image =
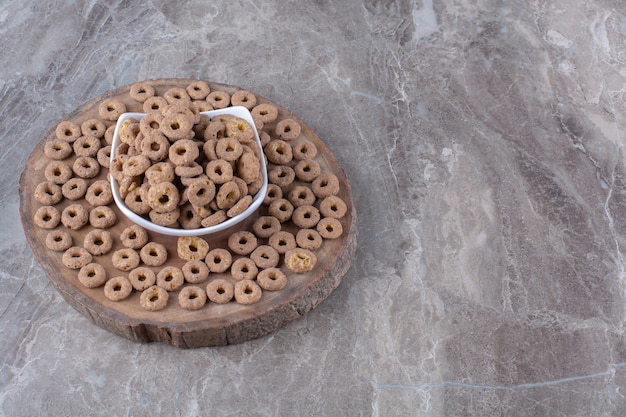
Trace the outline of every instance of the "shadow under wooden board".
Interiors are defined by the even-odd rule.
[[[36,187],[46,180],[44,170],[51,161],[44,153],[45,143],[55,138],[56,126],[52,127],[31,153],[20,180],[20,215],[28,243],[48,277],[69,304],[100,327],[133,341],[144,343],[156,341],[183,348],[192,348],[236,344],[267,335],[308,312],[329,296],[338,285],[351,265],[356,249],[357,234],[356,217],[350,187],[343,170],[330,150],[306,124],[287,109],[256,94],[257,103],[273,103],[278,109],[278,119],[261,127],[274,138],[275,123],[287,117],[296,120],[301,126],[300,140],[308,140],[316,146],[318,152],[314,159],[324,171],[330,171],[339,179],[340,190],[337,195],[346,203],[347,212],[340,220],[343,232],[338,239],[324,239],[320,248],[314,251],[318,260],[314,269],[308,273],[297,274],[290,271],[281,260],[280,268],[287,276],[287,284],[281,291],[263,291],[260,301],[246,306],[233,301],[221,305],[208,301],[200,310],[188,310],[179,306],[177,290],[170,293],[167,308],[157,311],[147,311],[139,304],[140,292],[135,290],[123,301],[110,301],[104,294],[103,287],[87,288],[80,283],[77,270],[67,268],[62,261],[63,252],[56,252],[47,248],[45,241],[50,230],[41,228],[34,223],[35,212],[42,206],[34,197]],[[142,112],[142,105],[129,96],[130,86],[124,86],[106,93],[82,105],[64,118],[79,125],[90,119],[99,119],[98,106],[104,100],[114,98],[124,102],[127,112]],[[106,255],[93,256],[93,261],[105,267],[107,278],[129,274],[113,267],[111,256],[113,252],[124,247],[119,239],[122,231],[132,224],[112,202],[109,206],[117,214],[117,222],[107,229],[113,237],[113,247]],[[166,266],[182,267],[186,262],[177,256],[177,238],[150,232],[150,240],[164,245],[169,253],[165,264],[150,268],[155,272]],[[184,88],[194,81],[189,79],[160,79],[144,81],[154,87],[160,97],[171,88]],[[84,237],[94,228],[89,223],[78,230],[71,230],[60,224],[55,227],[71,233],[74,246],[83,246]],[[61,212],[69,204],[82,204],[87,210],[94,208],[84,199],[73,201],[64,198],[54,206]],[[268,214],[265,203],[252,218],[236,226],[236,230],[251,230],[251,224],[258,216]],[[207,237],[210,248],[228,248],[227,236]],[[222,91],[231,95],[241,88],[208,82],[212,91]],[[223,278],[236,282],[228,271],[221,274],[211,273],[206,281],[195,285],[203,287],[215,278]],[[108,169],[102,167],[99,174],[87,181],[108,180]],[[282,224],[282,229],[295,234],[299,230],[290,220]],[[72,154],[65,161],[71,167],[76,156]],[[283,190],[285,196],[294,184],[308,185],[297,181]],[[259,239],[259,244],[267,244],[267,239]],[[115,121],[104,121],[108,127]]]

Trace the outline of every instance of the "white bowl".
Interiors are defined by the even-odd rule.
[[[263,178],[263,185],[253,198],[251,205],[242,213],[223,222],[213,226],[194,229],[172,228],[158,225],[135,213],[128,208],[125,204],[119,193],[119,188],[116,180],[111,175],[110,178],[114,200],[121,212],[134,223],[147,229],[164,235],[175,236],[195,236],[208,235],[223,231],[241,222],[253,214],[261,205],[266,195],[268,184],[267,168],[264,157],[260,159]],[[202,112],[200,113],[211,117],[227,114],[236,116],[245,120],[252,126],[254,132],[255,138],[260,150],[262,150],[261,142],[250,112],[244,106],[234,106],[217,110]],[[111,154],[111,162],[116,155],[116,149],[120,142],[119,135],[119,129],[123,121],[129,118],[133,118],[139,120],[145,116],[145,113],[123,113],[118,120],[114,132]]]

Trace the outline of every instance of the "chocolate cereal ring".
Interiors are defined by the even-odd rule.
[[[336,175],[327,171],[320,174],[312,183],[311,187],[316,196],[320,198],[324,198],[331,195],[335,195],[339,192],[340,188],[339,181]]]
[[[295,179],[295,173],[293,169],[289,166],[285,165],[278,165],[269,170],[268,174],[268,178],[269,182],[277,185],[282,188],[288,187]]]
[[[130,97],[136,101],[142,103],[155,95],[155,90],[153,86],[144,82],[138,82],[140,83],[135,83],[131,85],[129,93]]]
[[[288,118],[282,120],[278,122],[275,129],[275,133],[278,137],[288,141],[293,140],[298,138],[301,132],[301,127],[299,123],[292,119]]]
[[[309,272],[314,268],[317,261],[316,255],[311,251],[301,248],[296,248],[290,250],[285,253],[285,264],[289,269],[295,273],[300,274],[304,273]]]
[[[234,204],[226,213],[227,217],[231,218],[236,216],[244,212],[251,204],[253,199],[251,195],[246,195]]]
[[[140,305],[148,311],[156,311],[164,309],[167,305],[168,300],[169,296],[168,292],[164,289],[157,286],[153,286],[146,289],[141,293],[140,300]]]
[[[93,257],[87,250],[81,247],[74,246],[67,249],[62,256],[62,261],[65,266],[70,269],[79,269],[88,264],[92,262]]]
[[[156,284],[156,274],[150,268],[144,267],[138,267],[131,270],[128,275],[128,279],[134,289],[138,291],[142,291]]]
[[[252,229],[255,235],[259,238],[268,238],[275,233],[281,230],[281,224],[278,219],[272,216],[261,216],[252,224]]]
[[[144,245],[140,251],[140,257],[144,264],[151,266],[160,266],[164,264],[167,260],[168,256],[165,246],[159,243],[155,242],[150,242]]]
[[[312,160],[301,160],[295,165],[294,170],[297,178],[302,181],[307,182],[311,182],[315,180],[319,176],[321,172],[321,167],[316,161]]]
[[[125,247],[133,249],[140,249],[148,242],[149,238],[147,231],[142,227],[136,224],[132,224],[123,230],[120,236],[120,240]]]
[[[107,280],[107,276],[105,268],[101,265],[97,263],[90,263],[80,268],[78,275],[78,279],[80,283],[84,286],[88,288],[96,288],[104,284]]]
[[[189,183],[187,190],[187,195],[190,203],[196,206],[203,206],[208,205],[215,196],[216,191],[214,183],[208,179],[196,179]]]
[[[111,208],[107,206],[98,206],[89,211],[89,222],[93,227],[103,229],[109,228],[115,224],[117,220],[117,216]]]
[[[270,237],[268,242],[270,246],[276,250],[280,254],[284,254],[288,251],[297,247],[294,235],[292,233],[285,231],[279,231],[274,234]]]
[[[217,304],[223,304],[227,303],[231,301],[234,295],[234,286],[231,282],[227,280],[222,278],[218,278],[210,282],[206,287],[206,291],[208,299],[213,302]]]
[[[100,171],[100,165],[97,160],[91,157],[82,156],[77,158],[74,162],[72,169],[75,174],[82,178],[92,178],[98,175]]]
[[[159,213],[169,212],[177,208],[180,199],[180,195],[177,187],[172,182],[162,182],[149,187],[147,195],[147,202],[152,209]]]
[[[125,205],[133,212],[140,215],[149,213],[152,208],[148,202],[148,187],[141,186],[129,191],[127,195],[124,200]]]
[[[139,265],[140,259],[139,254],[134,250],[130,248],[123,248],[113,252],[111,259],[112,259],[112,265],[117,269],[124,271],[129,271],[135,268]]]
[[[148,137],[153,134],[161,133],[160,129],[163,117],[163,115],[158,111],[156,112],[150,112],[140,120],[140,132],[143,133],[144,137]],[[147,101],[143,104],[145,108],[145,104],[149,102]],[[164,105],[167,106],[167,104]]]
[[[225,124],[219,121],[215,120],[209,123],[204,131],[203,137],[205,142],[212,139],[217,140],[222,139],[226,137],[226,128]]]
[[[230,96],[228,93],[221,91],[212,91],[207,95],[206,100],[214,109],[220,109],[228,107],[230,103]]]
[[[164,116],[160,125],[159,131],[171,140],[174,141],[184,139],[189,139],[193,138],[195,134],[192,130],[194,122],[194,118],[181,113],[168,116]]]
[[[84,136],[91,136],[95,137],[99,139],[103,137],[107,129],[107,127],[102,121],[98,119],[93,118],[85,121],[81,124],[81,131]]]
[[[325,239],[334,239],[338,238],[342,235],[343,231],[341,223],[337,219],[330,217],[325,217],[319,221],[316,228],[321,237]]]
[[[77,124],[69,121],[61,121],[57,126],[55,130],[55,134],[57,139],[70,143],[74,142],[77,139],[82,135],[81,127]]]
[[[110,182],[105,180],[97,180],[89,186],[87,190],[85,195],[85,199],[93,206],[105,206],[109,204],[113,201],[113,197]]]
[[[293,158],[293,152],[290,144],[280,139],[270,141],[264,148],[264,151],[267,158],[270,162],[279,165],[284,165],[289,163]]]
[[[120,115],[126,112],[126,107],[124,103],[116,99],[110,98],[105,100],[98,106],[98,110],[100,118],[105,120],[112,121],[116,121]]]
[[[191,283],[198,283],[202,282],[208,278],[210,272],[208,266],[201,260],[190,260],[185,263],[182,268],[182,272],[186,282]]]
[[[228,218],[225,210],[219,210],[214,213],[201,220],[201,225],[204,227],[210,227],[221,223],[227,220]]]
[[[238,175],[246,184],[250,184],[258,180],[261,175],[260,173],[261,165],[260,161],[257,156],[251,153],[243,153],[239,158],[237,162],[237,171]]]
[[[275,184],[268,184],[266,195],[263,202],[265,205],[269,205],[274,201],[283,197],[282,189],[277,185]]]
[[[54,183],[49,181],[44,181],[46,182],[39,183],[35,189],[34,196],[37,202],[44,205],[54,205],[60,202],[63,198],[62,187]]]
[[[142,154],[138,154],[140,155],[131,156],[125,159],[123,163],[122,170],[123,174],[128,177],[138,176],[144,174],[147,169],[151,166],[151,162],[149,158]]]
[[[111,145],[106,145],[108,146],[101,147],[98,151],[96,155],[96,158],[99,164],[103,167],[108,168],[110,164],[110,159],[112,147]]]
[[[259,269],[273,268],[277,266],[280,259],[280,255],[275,249],[268,245],[260,245],[251,253],[250,258],[255,264]]]
[[[163,96],[169,104],[183,104],[191,102],[191,99],[185,88],[177,87],[173,87],[164,92]]]
[[[194,100],[204,100],[211,91],[209,85],[204,81],[197,80],[192,82],[186,87],[186,91],[190,98]]]
[[[82,205],[78,204],[71,204],[64,209],[61,214],[61,223],[65,226],[73,230],[77,230],[83,227],[88,222],[89,218],[89,213]]]
[[[323,243],[323,239],[317,231],[313,229],[300,229],[296,235],[296,242],[299,247],[310,250],[315,250],[319,248]]]
[[[256,105],[257,99],[255,95],[249,91],[244,90],[240,90],[236,92],[231,96],[231,106],[241,106],[246,107],[249,111]]]
[[[148,214],[150,219],[152,223],[162,226],[169,227],[174,227],[177,223],[180,217],[180,210],[177,206],[174,210],[168,212],[160,213],[152,209]]]
[[[110,232],[99,229],[94,229],[85,235],[83,246],[86,249],[94,256],[107,254],[112,248],[113,244],[113,239]]]
[[[292,204],[286,199],[282,198],[275,200],[271,202],[268,208],[268,213],[272,216],[276,218],[282,223],[287,221],[291,218],[294,208]]]
[[[48,163],[44,171],[44,175],[47,180],[53,183],[61,185],[68,181],[73,175],[72,170],[68,164],[62,161],[54,160]]]
[[[259,286],[264,290],[271,291],[275,291],[282,290],[287,284],[287,277],[280,269],[276,268],[267,268],[269,269],[262,270],[257,276],[256,280]]]
[[[178,140],[171,145],[169,149],[169,160],[175,164],[183,166],[188,165],[193,163],[199,155],[199,151],[198,147],[194,141],[187,139]]]
[[[240,304],[248,305],[255,303],[259,301],[262,295],[262,291],[258,284],[254,281],[250,280],[243,280],[235,282],[234,294],[235,300]]]
[[[209,244],[203,238],[195,236],[180,236],[177,241],[177,251],[179,258],[189,261],[202,260],[206,257],[209,251]]]
[[[243,149],[239,141],[235,138],[228,137],[217,141],[215,151],[218,158],[227,161],[234,161],[238,159],[243,153]]]
[[[34,216],[34,221],[37,226],[44,229],[52,229],[56,227],[59,223],[61,219],[61,215],[58,209],[52,206],[42,206],[37,209]]]
[[[218,208],[222,210],[227,210],[233,207],[239,200],[241,198],[239,188],[234,181],[228,181],[220,186],[216,194],[215,199]]]
[[[299,185],[294,187],[289,191],[287,199],[290,201],[295,208],[302,206],[311,206],[315,203],[316,199],[315,195],[309,187]]]
[[[271,104],[263,103],[257,105],[251,110],[251,114],[253,118],[257,119],[264,123],[270,123],[277,119],[278,113],[278,108]]]
[[[68,158],[72,154],[73,150],[71,145],[67,142],[60,139],[56,138],[45,143],[44,150],[44,155],[51,159],[58,160],[62,160]]]
[[[126,299],[131,293],[133,288],[130,282],[126,277],[122,276],[118,276],[110,279],[105,283],[104,290],[104,294],[109,300],[114,301],[120,301]]]
[[[307,140],[302,140],[292,146],[293,159],[299,160],[314,159],[317,154],[317,149],[315,145],[311,142]]]
[[[232,262],[232,256],[228,250],[221,248],[217,248],[210,251],[205,258],[205,262],[211,272],[216,273],[222,273],[226,271],[231,266]]]
[[[174,266],[166,266],[157,273],[156,278],[156,285],[163,288],[167,291],[174,291],[180,288],[184,283],[184,277],[182,271],[178,268]]]
[[[83,198],[88,188],[88,184],[86,180],[82,178],[78,178],[74,177],[69,180],[61,187],[62,193],[64,197],[70,200],[77,200]]]
[[[59,252],[64,251],[71,247],[73,245],[73,241],[71,235],[67,231],[56,229],[58,230],[52,230],[46,235],[46,239],[45,243],[48,249]]]
[[[230,235],[228,239],[228,247],[235,253],[241,255],[247,255],[251,253],[257,246],[257,238],[251,232],[247,231],[239,231]]]
[[[197,286],[187,286],[180,291],[178,298],[180,306],[185,309],[190,310],[197,310],[201,308],[205,305],[207,298],[206,293],[204,289]]]
[[[159,132],[153,132],[148,135],[144,135],[144,138],[141,143],[140,146],[141,153],[150,159],[151,161],[156,162],[162,161],[168,157],[169,153],[170,144],[167,138]]]
[[[149,114],[156,113],[158,114],[169,104],[165,98],[157,96],[153,96],[146,99],[143,103],[142,108],[143,112]]]
[[[321,201],[319,209],[321,214],[325,217],[329,217],[337,219],[343,218],[347,212],[347,205],[341,198],[334,195],[332,195],[325,198]]]
[[[105,142],[107,145],[111,145],[113,140],[114,133],[116,128],[116,124],[111,124],[113,125],[109,126],[105,132],[104,137]]]
[[[212,160],[207,164],[205,171],[208,178],[216,184],[223,184],[232,180],[233,176],[233,169],[230,163],[224,160],[220,159]]]
[[[255,279],[258,273],[258,268],[255,263],[255,262],[245,256],[234,261],[231,267],[231,276],[239,281],[244,280],[251,280]]]
[[[177,176],[181,177],[181,181],[184,178],[193,178],[198,176],[203,175],[204,169],[201,165],[196,162],[192,162],[187,165],[177,165],[174,170]]]
[[[225,122],[226,129],[226,136],[237,140],[243,144],[247,144],[255,140],[254,130],[252,126],[244,119],[237,117],[233,117],[229,119]]]
[[[320,220],[321,216],[319,211],[315,206],[306,205],[295,208],[291,218],[294,224],[298,227],[302,229],[310,229],[315,227]]]
[[[187,229],[196,229],[201,227],[201,222],[203,219],[191,203],[185,203],[180,209],[180,216],[178,220],[182,228]]]
[[[123,165],[124,161],[129,157],[124,154],[118,154],[110,161],[109,168],[109,173],[113,178],[119,182],[125,178],[123,171]]]
[[[145,172],[145,177],[148,181],[149,185],[155,185],[162,182],[173,182],[175,178],[174,165],[170,162],[159,162],[155,164],[150,166]]]

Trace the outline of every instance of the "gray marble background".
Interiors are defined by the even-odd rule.
[[[0,2],[0,209],[0,415],[187,416],[199,415],[450,416],[621,416],[626,414],[625,266],[626,224],[625,142],[626,112],[626,4],[621,0],[514,0],[185,1],[7,0]],[[316,131],[338,157],[350,180],[359,217],[359,245],[353,265],[339,288],[318,308],[267,337],[236,346],[183,350],[160,344],[138,345],[100,329],[69,307],[45,277],[27,244],[19,221],[18,179],[35,144],[63,115],[107,90],[141,80],[164,77],[198,78],[246,87],[291,109]]]

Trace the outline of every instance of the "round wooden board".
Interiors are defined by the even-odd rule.
[[[233,301],[222,305],[209,302],[200,310],[193,311],[185,310],[178,305],[178,291],[171,292],[168,305],[163,311],[148,312],[139,305],[139,292],[135,291],[125,301],[113,302],[106,298],[102,287],[89,289],[80,284],[77,271],[66,268],[62,262],[62,252],[49,251],[44,242],[49,231],[36,226],[33,220],[34,214],[41,205],[34,199],[34,191],[38,184],[45,181],[44,170],[50,160],[44,154],[45,142],[55,137],[56,124],[38,144],[31,154],[20,180],[20,215],[28,243],[48,277],[69,304],[100,327],[131,340],[144,343],[156,341],[184,348],[192,348],[240,343],[266,335],[313,309],[337,287],[350,266],[356,249],[357,232],[355,211],[353,205],[350,187],[344,172],[330,150],[307,125],[285,108],[257,95],[258,102],[275,104],[279,110],[279,119],[290,118],[297,120],[302,125],[301,139],[305,138],[314,143],[318,150],[316,160],[324,170],[333,172],[340,180],[340,196],[349,208],[346,216],[341,219],[343,234],[339,239],[327,240],[315,252],[319,260],[314,270],[305,274],[293,274],[284,265],[280,267],[287,275],[289,284],[281,291],[264,291],[260,301],[251,305],[241,305]],[[125,103],[129,112],[141,112],[141,105],[129,97],[130,85],[109,92],[81,106],[64,118],[79,124],[89,119],[98,118],[98,104],[108,98],[117,98]],[[119,239],[121,232],[132,223],[111,202],[110,206],[118,216],[117,223],[109,229],[114,239],[113,250],[106,255],[94,256],[94,260],[105,267],[108,277],[127,275],[111,266],[111,253],[123,247]],[[176,238],[150,232],[150,240],[162,243],[168,250],[167,264],[152,268],[156,273],[166,265],[181,267],[185,262],[177,257]],[[159,96],[172,87],[186,87],[193,79],[160,79],[145,81],[154,86]],[[82,246],[85,235],[93,228],[88,225],[74,232],[61,225],[57,226],[71,233],[75,246]],[[220,247],[227,248],[225,235],[207,239],[211,248]],[[209,82],[211,89],[233,93],[241,88]],[[232,279],[229,274],[212,274],[202,285],[217,277]],[[61,211],[70,203],[78,203],[64,199],[55,206]],[[103,168],[98,176],[90,181],[108,178],[108,169]],[[290,221],[283,225],[283,230],[298,231]],[[276,121],[263,127],[268,133],[273,132]],[[249,221],[239,225],[238,229],[251,228]],[[91,208],[85,200],[79,200],[87,208]],[[72,163],[75,156],[71,156],[66,162]],[[257,215],[263,214],[263,205]]]

